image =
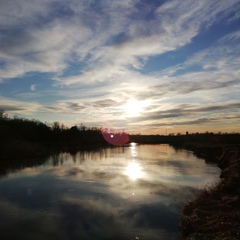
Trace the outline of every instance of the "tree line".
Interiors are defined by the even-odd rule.
[[[15,117],[10,119],[4,111],[5,110],[0,109],[0,159],[17,158],[41,157],[52,153],[63,152],[76,152],[80,150],[86,150],[101,147],[109,146],[102,136],[102,128],[92,127],[87,127],[82,124],[73,126],[70,128],[58,122],[55,122],[51,124],[44,123],[38,120]],[[139,134],[135,135],[130,135],[130,142],[133,142],[145,144],[154,144],[165,143],[170,144],[176,147],[192,149],[192,148],[204,146],[210,147],[215,146],[222,147],[226,145],[240,144],[240,133],[234,133],[230,134],[224,133],[215,134],[206,132],[204,133],[195,133],[183,135],[178,134],[174,136],[156,135],[143,135]]]
[[[49,124],[36,120],[32,120],[16,117],[10,118],[1,111],[0,116],[0,152],[2,157],[6,158],[10,155],[17,156],[23,155],[23,157],[30,155],[42,155],[50,152],[63,151],[78,151],[76,149],[102,146],[107,144],[105,140],[103,139],[100,128],[92,127],[87,127],[82,124],[78,126],[76,125],[69,128],[58,122],[54,122],[53,124]]]

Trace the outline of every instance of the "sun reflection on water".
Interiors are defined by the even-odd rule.
[[[141,168],[139,164],[135,162],[130,162],[127,167],[126,171],[126,175],[132,180],[137,180],[135,179],[141,178],[142,174],[142,172]]]
[[[125,173],[130,179],[134,181],[142,177],[143,177],[143,175],[142,166],[138,163],[136,159],[137,155],[137,150],[136,148],[137,144],[135,143],[131,143],[130,146],[132,160],[129,163],[126,169]]]

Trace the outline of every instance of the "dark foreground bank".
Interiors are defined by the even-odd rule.
[[[180,217],[180,221],[179,228],[183,239],[190,240],[235,240],[240,239],[240,145],[233,146],[227,146],[225,147],[221,156],[218,161],[218,165],[222,170],[220,175],[221,181],[215,186],[206,188],[197,196],[196,200],[190,202],[183,207],[181,216]]]

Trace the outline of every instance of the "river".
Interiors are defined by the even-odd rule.
[[[176,150],[168,145],[139,145],[132,143],[123,147],[101,149],[94,151],[85,151],[74,154],[64,153],[46,158],[36,164],[25,164],[18,167],[9,167],[5,169],[1,165],[0,192],[0,239],[48,240],[94,240],[171,240],[178,239],[178,220],[182,204],[196,197],[197,192],[205,186],[218,182],[220,170],[213,164],[206,164],[204,160],[194,156],[192,152],[184,150]]]

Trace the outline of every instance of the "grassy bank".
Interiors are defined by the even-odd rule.
[[[190,240],[235,240],[240,239],[240,145],[236,145],[234,146],[226,146],[223,150],[221,157],[218,160],[218,165],[222,170],[220,176],[221,180],[218,185],[211,187],[207,187],[197,196],[196,200],[188,203],[183,207],[181,216],[180,217],[180,221],[179,228],[183,239]]]

